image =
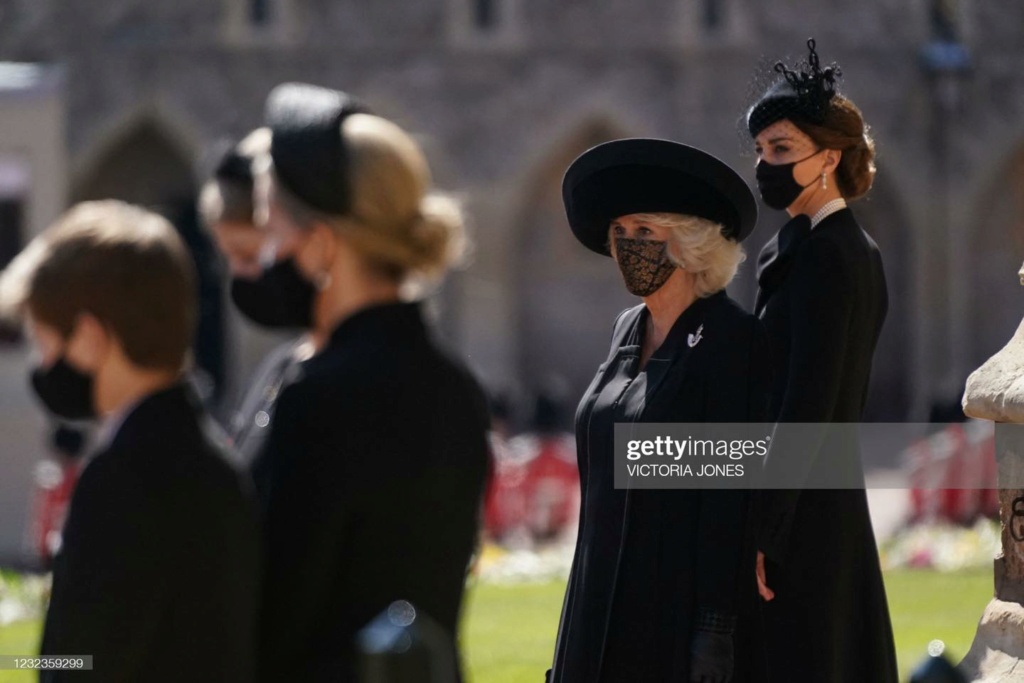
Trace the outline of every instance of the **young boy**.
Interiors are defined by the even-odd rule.
[[[5,275],[4,292],[23,313],[40,362],[32,374],[32,386],[47,409],[66,419],[102,419],[98,451],[85,468],[72,499],[61,548],[54,561],[53,587],[41,648],[43,655],[93,655],[92,672],[44,672],[42,681],[251,681],[260,561],[255,507],[241,477],[226,463],[224,450],[182,376],[194,332],[196,313],[195,273],[187,252],[170,223],[153,213],[117,201],[78,204],[31,244]]]

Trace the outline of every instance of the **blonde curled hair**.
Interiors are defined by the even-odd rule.
[[[721,225],[700,217],[671,213],[645,213],[634,215],[641,222],[670,229],[670,237],[668,241],[668,256],[673,263],[694,275],[696,292],[699,297],[706,297],[724,289],[733,280],[741,263],[745,260],[746,256],[740,244],[723,236]]]

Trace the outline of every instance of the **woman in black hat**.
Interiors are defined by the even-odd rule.
[[[822,69],[811,39],[809,60],[798,72],[777,63],[779,78],[749,110],[746,120],[758,154],[757,181],[763,201],[773,209],[785,209],[792,218],[760,253],[756,310],[769,334],[775,368],[771,415],[779,423],[855,423],[861,419],[867,393],[872,358],[887,309],[886,283],[878,247],[859,225],[846,202],[862,197],[871,187],[874,174],[874,145],[858,107],[836,91],[837,66]],[[877,552],[864,490],[825,490],[799,486],[816,481],[863,481],[857,441],[830,429],[816,448],[785,448],[777,437],[766,460],[766,477],[782,488],[764,491],[757,518],[758,580],[763,607],[771,679],[797,683],[896,682],[897,674],[892,632]]]
[[[723,682],[748,680],[755,661],[746,615],[755,604],[754,548],[746,539],[747,492],[734,490],[620,490],[613,486],[613,429],[616,422],[760,422],[766,419],[770,384],[765,335],[759,321],[736,305],[724,291],[744,257],[739,243],[756,224],[756,202],[743,180],[723,162],[697,149],[664,140],[634,139],[610,142],[587,151],[570,166],[563,182],[563,196],[570,225],[583,246],[616,260],[628,290],[644,302],[620,314],[615,323],[608,360],[601,365],[576,414],[576,434],[582,498],[579,533],[549,681],[560,683],[672,681]]]
[[[418,302],[408,300],[410,285],[440,277],[457,255],[463,237],[460,213],[451,200],[431,192],[427,162],[413,139],[395,124],[364,112],[342,93],[292,83],[276,88],[268,100],[266,122],[272,133],[268,164],[257,176],[257,214],[268,235],[263,272],[256,285],[262,293],[264,319],[309,330],[314,353],[280,391],[264,452],[267,556],[259,670],[262,680],[355,681],[355,634],[394,601],[407,600],[448,634],[437,664],[457,671],[455,636],[468,561],[475,546],[488,456],[486,398],[468,371],[434,343]]]

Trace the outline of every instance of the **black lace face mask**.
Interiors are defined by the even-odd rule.
[[[651,295],[663,286],[677,267],[668,257],[667,242],[663,241],[617,237],[615,241],[616,258],[628,291],[636,296],[645,297]]]

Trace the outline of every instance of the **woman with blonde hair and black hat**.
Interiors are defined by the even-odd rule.
[[[770,337],[774,369],[771,418],[781,424],[765,462],[765,489],[757,512],[758,582],[762,598],[770,679],[798,683],[894,683],[898,680],[890,619],[866,497],[856,435],[849,430],[824,425],[860,422],[867,394],[872,358],[887,310],[886,281],[878,248],[857,222],[847,203],[868,193],[874,177],[874,145],[858,107],[836,90],[838,66],[821,67],[813,40],[809,40],[809,59],[795,71],[776,63],[778,78],[747,112],[746,122],[759,158],[756,174],[761,197],[769,207],[787,212],[792,219],[768,242],[759,260],[757,311]],[[791,447],[783,423],[822,424],[810,445],[805,439]],[[846,490],[815,488],[815,482],[842,482]]]
[[[549,682],[564,683],[693,681],[700,683],[747,682],[759,667],[752,642],[751,606],[755,607],[754,550],[746,535],[748,493],[740,490],[616,490],[613,478],[613,435],[615,422],[761,422],[766,419],[770,386],[766,339],[759,321],[736,305],[724,292],[744,257],[740,243],[756,225],[756,202],[744,181],[721,160],[692,147],[664,140],[630,139],[610,142],[587,151],[570,166],[563,181],[563,197],[570,226],[583,246],[615,260],[628,290],[644,301],[615,320],[609,357],[599,368],[576,413],[576,434],[582,498],[579,532]]]
[[[396,600],[408,601],[447,632],[446,660],[453,674],[457,668],[455,636],[468,563],[476,543],[488,459],[486,399],[471,374],[433,341],[419,304],[404,296],[410,283],[438,279],[458,256],[464,240],[458,206],[431,190],[427,161],[413,139],[394,123],[367,113],[344,93],[298,84],[275,88],[267,102],[266,123],[271,131],[270,153],[257,175],[257,215],[267,234],[262,275],[254,283],[249,303],[264,320],[308,329],[313,352],[281,390],[261,461],[265,463],[266,568],[259,671],[261,680],[355,680],[355,634]]]

